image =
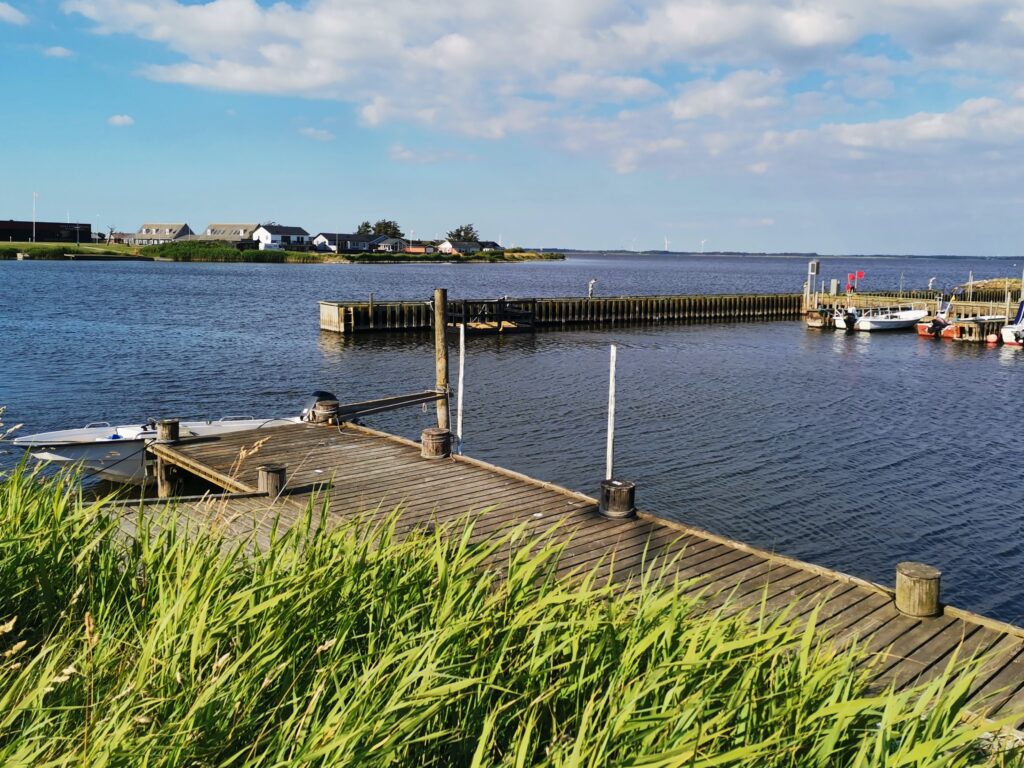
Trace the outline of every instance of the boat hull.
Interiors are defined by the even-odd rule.
[[[87,477],[100,477],[117,483],[143,484],[148,476],[146,446],[157,438],[155,428],[152,424],[141,425],[97,426],[43,433],[16,438],[12,443],[38,461],[80,466]],[[198,421],[180,422],[180,437],[204,437],[251,429],[266,429],[299,422],[298,418],[276,419],[245,419],[213,421]]]

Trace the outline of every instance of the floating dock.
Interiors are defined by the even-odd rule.
[[[504,332],[643,324],[695,324],[799,319],[803,310],[802,294],[737,294],[540,298],[447,299],[447,321],[450,328],[464,324],[469,331]],[[321,330],[345,334],[372,332],[426,331],[433,327],[433,310],[431,301],[370,301],[323,301],[319,302]]]
[[[618,584],[656,567],[663,578],[689,581],[688,592],[703,591],[708,611],[729,604],[728,610],[755,609],[764,601],[769,611],[796,604],[792,620],[804,621],[817,609],[818,637],[844,643],[854,640],[879,656],[875,683],[902,689],[943,673],[949,662],[984,653],[987,657],[971,695],[972,712],[997,718],[1024,711],[1024,630],[945,605],[932,617],[915,616],[897,608],[893,589],[769,552],[642,511],[627,519],[609,519],[599,513],[596,499],[464,456],[423,458],[424,445],[356,425],[304,424],[149,446],[167,473],[203,478],[230,495],[217,498],[176,501],[182,520],[266,542],[275,523],[286,526],[301,518],[307,504],[325,505],[327,526],[358,514],[380,519],[399,506],[398,535],[458,522],[468,514],[476,516],[474,535],[478,540],[522,527],[522,536],[550,536],[566,543],[559,571],[566,576],[592,570]],[[140,509],[136,502],[123,506],[123,521],[129,531]],[[142,511],[160,506],[148,501]],[[1024,722],[1023,714],[1015,720],[1018,729]]]

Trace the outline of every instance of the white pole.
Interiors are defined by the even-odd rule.
[[[38,196],[38,192],[33,192],[33,215],[32,238],[32,242],[35,243],[36,241],[36,201]]]
[[[606,479],[611,480],[613,476],[614,438],[615,414],[615,395],[616,361],[617,347],[613,344],[610,348],[610,366],[608,412],[607,442],[606,461]]]
[[[463,406],[464,384],[465,339],[465,323],[460,324],[460,340],[459,363],[457,398],[457,418],[456,427],[457,445],[458,453],[462,455],[463,433]]]

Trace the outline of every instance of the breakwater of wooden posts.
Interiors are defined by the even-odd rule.
[[[799,319],[804,309],[801,294],[726,294],[592,297],[470,299],[449,299],[446,313],[448,326],[466,325],[467,330],[485,332],[509,332],[574,327],[640,324],[701,324],[723,322],[745,322]],[[426,331],[433,327],[433,310],[431,301],[320,301],[320,329],[340,333]]]

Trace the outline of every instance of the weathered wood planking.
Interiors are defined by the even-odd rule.
[[[687,592],[704,594],[706,608],[738,612],[764,603],[770,610],[787,609],[793,622],[816,620],[819,636],[843,644],[855,642],[877,654],[876,683],[902,689],[940,674],[950,662],[985,653],[989,655],[975,684],[972,705],[977,712],[1000,718],[1021,711],[1016,727],[1024,726],[1024,630],[948,606],[935,618],[910,617],[897,611],[888,588],[819,566],[799,561],[642,512],[637,519],[613,520],[599,516],[595,499],[467,457],[423,459],[417,443],[361,427],[300,424],[150,448],[161,458],[237,492],[255,492],[258,466],[270,463],[287,465],[289,494],[272,505],[268,499],[252,498],[181,502],[179,509],[187,523],[215,525],[231,535],[254,535],[258,544],[266,543],[274,519],[287,526],[302,516],[308,503],[326,504],[328,524],[359,514],[381,519],[400,506],[400,534],[419,527],[449,524],[473,514],[477,539],[521,527],[524,535],[549,535],[566,544],[559,568],[564,575],[592,571],[620,583],[656,566],[663,578],[682,581]],[[138,507],[124,507],[126,526],[131,529]]]
[[[678,323],[703,323],[797,319],[803,311],[801,294],[712,294],[705,295],[619,296],[507,299],[457,299],[448,301],[447,322],[450,327],[465,324],[470,330],[499,332],[584,326]],[[347,334],[362,332],[426,331],[435,324],[431,303],[424,301],[320,301],[319,308],[321,330]]]

